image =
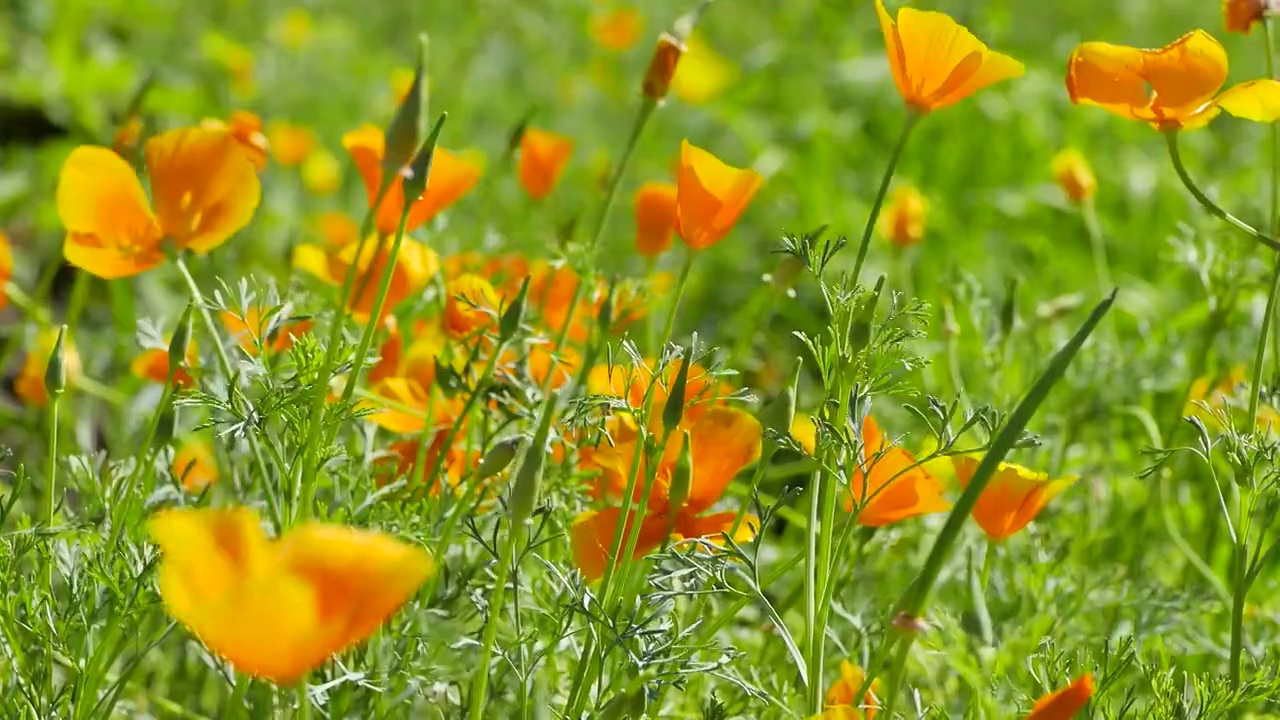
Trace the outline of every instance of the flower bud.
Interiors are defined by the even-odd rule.
[[[677,442],[682,443],[676,464],[671,473],[668,495],[668,504],[674,513],[685,504],[689,497],[691,491],[693,464],[691,453],[691,442],[687,432],[678,433]]]
[[[168,349],[168,372],[170,377],[175,377],[186,362],[187,355],[192,335],[192,305],[188,304],[179,320],[171,339]]]
[[[496,443],[481,459],[476,469],[475,474],[477,480],[484,480],[494,476],[506,469],[513,460],[518,449],[524,438],[520,437],[514,437]]]
[[[1052,169],[1057,182],[1070,200],[1076,203],[1081,203],[1089,199],[1096,193],[1097,181],[1092,169],[1081,153],[1072,149],[1067,149],[1058,153],[1052,160]]]
[[[784,437],[789,433],[794,422],[796,411],[797,392],[803,361],[803,357],[797,357],[795,368],[789,382],[783,389],[780,394],[762,408],[761,415],[761,423],[764,428],[772,430],[780,437]]]
[[[512,302],[499,318],[499,342],[509,341],[518,331],[522,323],[526,306],[530,277],[526,276]]]
[[[686,49],[684,42],[669,33],[664,32],[659,36],[657,44],[643,81],[642,88],[644,96],[655,101],[662,100],[667,94],[679,61]]]
[[[882,274],[878,278],[871,297],[851,323],[849,335],[850,348],[852,352],[856,352],[867,346],[870,342],[871,334],[876,308],[887,277]]]
[[[412,159],[403,180],[403,192],[406,200],[411,199],[416,200],[424,193],[428,183],[435,150],[440,133],[448,114],[443,112],[436,122],[429,135]],[[404,213],[408,213],[412,203],[406,201]]]
[[[384,177],[390,178],[398,175],[401,169],[410,162],[423,134],[427,94],[425,73],[427,40],[427,35],[419,35],[418,59],[412,84],[385,132],[385,150],[382,162]]]
[[[177,409],[172,402],[169,402],[166,407],[159,415],[155,433],[152,438],[152,446],[156,448],[167,446],[173,440],[177,423]]]
[[[610,283],[607,293],[599,308],[597,315],[597,324],[602,334],[607,335],[610,331],[612,327],[614,319],[614,307],[616,287],[616,277]]]
[[[692,363],[693,350],[696,344],[696,336],[682,359],[680,368],[669,391],[662,417],[664,426],[669,432],[674,432],[682,421],[685,408],[685,399],[689,368]]]
[[[50,398],[56,398],[64,392],[67,382],[65,339],[67,328],[65,324],[60,327],[52,350],[49,359],[44,378],[45,389]]]
[[[511,523],[513,528],[520,526],[529,519],[539,499],[541,482],[545,459],[547,455],[546,448],[556,403],[552,401],[544,404],[538,426],[532,441],[524,451],[520,465],[515,474],[508,500],[508,510]]]

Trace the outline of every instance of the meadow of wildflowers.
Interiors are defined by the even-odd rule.
[[[1272,0],[1044,1],[485,0],[432,3],[37,0],[0,5],[0,582],[0,718],[601,718],[823,718],[1280,718],[1280,71]]]

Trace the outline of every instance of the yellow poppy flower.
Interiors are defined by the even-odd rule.
[[[841,661],[840,666],[841,677],[830,687],[826,695],[824,704],[826,709],[818,718],[830,720],[861,718],[865,720],[874,720],[881,704],[875,693],[879,688],[879,679],[875,680],[859,702],[854,696],[866,680],[864,669],[847,661]],[[844,712],[845,709],[853,712]]]
[[[880,234],[898,247],[909,247],[922,241],[925,232],[928,207],[927,202],[921,193],[913,187],[905,185],[897,188],[891,196],[878,222]]]
[[[667,48],[674,47],[683,50],[673,54],[660,42],[659,51],[676,61],[674,75],[670,81],[670,89],[682,101],[692,104],[703,104],[718,96],[738,79],[738,69],[734,64],[715,51],[700,33],[694,32],[683,46],[667,44]]]
[[[1092,169],[1082,154],[1073,149],[1064,149],[1055,155],[1052,161],[1052,170],[1058,184],[1070,200],[1076,203],[1082,203],[1095,195],[1097,187],[1097,181]]]

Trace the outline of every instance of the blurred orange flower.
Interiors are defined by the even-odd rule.
[[[1036,702],[1030,714],[1024,720],[1069,720],[1087,705],[1095,690],[1092,674],[1086,673],[1070,685],[1043,697]]]
[[[174,509],[158,511],[147,524],[150,535],[160,548],[159,589],[167,611],[195,634],[213,653],[231,662],[237,671],[285,685],[292,684],[333,655],[364,640],[403,605],[435,568],[426,551],[378,532],[316,522],[302,523],[277,540],[267,539],[256,514],[251,509]]]
[[[1119,116],[1142,121],[1159,130],[1195,129],[1205,126],[1222,111],[1249,120],[1271,123],[1280,117],[1280,82],[1264,79],[1242,83],[1218,93],[1228,76],[1228,57],[1222,46],[1206,32],[1196,29],[1161,49],[1141,49],[1101,42],[1086,42],[1076,47],[1069,59],[1066,83],[1072,103],[1095,105]]]
[[[730,530],[737,516],[736,512],[704,514],[716,504],[737,473],[757,460],[760,454],[761,426],[750,414],[737,409],[718,407],[709,410],[685,432],[672,433],[660,459],[646,513],[640,520],[639,536],[634,555],[637,560],[657,548],[671,535],[674,539],[703,538],[717,539]],[[621,508],[610,507],[603,510],[584,512],[575,519],[571,532],[571,544],[575,563],[589,581],[604,575],[615,534],[621,521]],[[601,471],[602,496],[616,497],[625,491],[635,451],[634,439],[599,448],[592,456],[593,465]],[[673,507],[669,493],[671,479],[685,441],[690,443],[692,475],[688,498]],[[734,540],[744,541],[753,537],[759,521],[749,515],[739,527]],[[635,522],[637,513],[633,512],[627,523]],[[647,477],[642,466],[637,477]]]
[[[1024,72],[1024,65],[1008,56],[992,51],[968,30],[944,13],[904,7],[899,10],[896,23],[886,9],[882,0],[875,0],[893,77],[901,95],[910,107],[923,114],[952,105],[980,90],[1001,81],[1021,76]]]
[[[435,432],[434,437],[424,451],[424,474],[438,462],[442,476],[433,478],[424,478],[430,495],[434,497],[440,494],[443,480],[452,489],[458,488],[469,471],[479,463],[481,453],[477,450],[467,451],[462,443],[456,442],[459,434],[453,432],[451,428],[444,428]],[[388,447],[389,455],[382,461],[388,465],[394,461],[394,470],[389,472],[390,468],[375,468],[374,478],[376,486],[380,488],[401,477],[416,480],[418,454],[422,446],[421,440],[413,439],[396,441]],[[450,435],[454,435],[455,443],[446,449],[444,445],[449,439]],[[439,456],[443,450],[444,456]]]
[[[11,245],[9,236],[0,230],[0,310],[8,305],[8,293],[3,286],[13,278],[13,259]]]
[[[671,183],[647,182],[637,192],[635,198],[635,214],[637,230],[636,245],[638,252],[651,257],[659,255],[670,248],[676,225],[676,213],[677,187]]]
[[[58,333],[53,329],[46,329],[38,333],[14,381],[13,390],[18,399],[31,407],[45,407],[49,400],[45,384],[45,375],[55,347]],[[79,355],[69,338],[64,338],[64,359],[68,389],[73,387],[81,372],[81,364]]]
[[[879,220],[879,230],[881,235],[899,247],[908,247],[921,242],[925,233],[928,205],[922,194],[912,186],[904,185],[897,188],[892,195]]]
[[[608,50],[618,52],[624,51],[633,46],[638,39],[643,28],[643,19],[639,11],[633,7],[614,7],[612,8],[597,8],[591,16],[589,27],[590,34],[597,44]]]
[[[169,372],[169,354],[167,349],[155,348],[146,348],[131,361],[130,372],[138,378],[161,384],[168,382]],[[188,368],[194,369],[198,364],[198,355],[195,342],[193,341],[188,344],[185,366],[177,368],[174,374],[173,383],[176,388],[195,387],[195,381],[188,371]]]
[[[267,143],[276,162],[283,167],[301,166],[317,147],[317,139],[314,133],[308,128],[285,121],[276,120],[268,124],[266,131]]]
[[[826,720],[836,720],[843,717],[860,718],[865,716],[865,720],[873,720],[881,706],[875,692],[880,688],[878,679],[873,681],[870,687],[860,701],[854,697],[864,683],[867,676],[862,668],[847,661],[840,661],[840,677],[829,689],[826,695],[824,704],[829,712],[838,708],[848,708],[854,710],[854,715],[840,715],[839,712],[817,716]]]
[[[1267,0],[1223,0],[1223,8],[1226,31],[1249,34],[1255,24],[1264,22],[1267,9]]]
[[[445,333],[452,338],[464,338],[483,331],[495,322],[501,301],[496,292],[487,280],[474,274],[465,274],[447,282],[445,293],[446,297],[442,323]]]
[[[647,358],[641,367],[624,366],[620,364],[595,366],[588,372],[587,389],[590,394],[616,397],[624,400],[634,413],[641,411],[644,406],[646,393],[652,393],[651,408],[657,409],[651,413],[650,429],[657,432],[663,429],[661,415],[670,395],[670,390],[678,375],[684,360],[678,360],[668,364],[663,370],[660,377],[656,377],[653,360]],[[681,423],[682,428],[688,428],[713,408],[723,407],[725,401],[732,393],[732,389],[699,364],[695,363],[690,366],[686,381],[684,400],[685,407]]]
[[[315,321],[308,319],[294,319],[283,317],[277,312],[265,312],[263,308],[255,306],[245,309],[243,317],[238,313],[226,310],[219,313],[219,318],[233,339],[238,342],[242,349],[251,355],[256,355],[260,346],[276,352],[286,352],[291,348],[296,338],[310,331]]]
[[[989,538],[995,541],[1002,541],[1022,529],[1034,519],[1052,499],[1077,481],[1076,475],[1052,479],[1045,473],[1033,471],[1016,464],[1001,462],[996,472],[979,497],[972,513],[973,517]],[[962,487],[967,487],[981,460],[970,456],[954,456],[952,460],[958,481]]]
[[[1082,203],[1095,195],[1097,188],[1097,181],[1092,169],[1082,154],[1073,149],[1064,149],[1055,155],[1052,161],[1052,169],[1056,180],[1069,199],[1076,203]]]
[[[204,440],[193,439],[184,443],[175,453],[171,467],[173,478],[188,492],[199,492],[219,479],[219,472],[212,448]]]
[[[165,259],[161,243],[169,238],[179,247],[201,254],[215,248],[248,223],[260,200],[260,184],[253,166],[229,132],[196,128],[167,131],[148,140],[144,152],[154,211],[135,172],[125,160],[105,147],[81,146],[72,151],[62,167],[56,196],[59,215],[67,231],[63,252],[68,262],[106,280],[130,276],[159,265]]]
[[[341,287],[352,263],[356,265],[356,277],[346,304],[359,320],[368,321],[378,298],[382,276],[390,260],[391,240],[383,236],[383,239],[368,238],[362,249],[357,241],[339,247],[304,244],[295,248],[292,261],[295,268],[308,272],[333,285]],[[419,293],[439,270],[439,258],[430,248],[409,238],[403,238],[394,264],[381,317],[373,320],[379,323],[402,302]]]
[[[267,161],[269,145],[267,136],[263,132],[263,123],[259,116],[249,111],[237,110],[232,112],[226,121],[213,118],[207,118],[201,122],[200,127],[211,130],[218,130],[230,132],[246,154],[256,169],[260,171],[264,169]]]
[[[677,231],[688,247],[699,250],[712,246],[724,238],[737,222],[755,194],[763,183],[763,178],[756,170],[733,168],[709,153],[684,140],[682,144],[677,183],[676,214]]]
[[[412,200],[407,220],[405,231],[410,232],[427,222],[468,193],[480,178],[480,168],[437,146],[433,157],[427,186],[421,197]],[[368,200],[372,206],[384,181],[382,165],[385,149],[385,138],[382,131],[372,125],[365,125],[344,135],[343,144],[359,170],[364,183]],[[392,235],[396,232],[405,206],[403,185],[397,178],[388,189],[377,211],[375,226],[380,235]]]
[[[544,198],[555,188],[574,149],[573,141],[563,136],[535,128],[527,128],[521,136],[518,171],[519,180],[530,197],[536,200]]]

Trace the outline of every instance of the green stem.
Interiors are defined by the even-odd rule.
[[[655,349],[655,353],[660,355],[672,336],[676,318],[696,254],[694,250],[686,250],[685,260],[676,284],[670,307],[665,322],[660,344]]]
[[[479,720],[484,717],[483,712],[487,694],[487,688],[490,672],[489,665],[495,643],[500,616],[504,607],[507,584],[514,558],[515,548],[524,533],[524,527],[512,527],[501,550],[494,587],[492,592],[482,637],[481,652],[472,683],[468,717],[472,720]],[[529,451],[539,451],[535,448]]]
[[[803,587],[805,603],[804,610],[807,656],[806,661],[809,665],[809,683],[806,689],[807,709],[810,715],[821,711],[820,707],[815,711],[814,704],[820,702],[817,689],[822,679],[813,672],[815,648],[820,644],[818,636],[817,604],[818,588],[818,530],[820,523],[820,494],[817,490],[823,473],[815,470],[810,479],[810,511],[806,536],[805,571]]]
[[[912,131],[922,116],[913,110],[907,109],[907,117],[900,136],[891,155],[890,160],[873,203],[861,240],[851,277],[852,283],[856,285],[859,278],[880,213],[890,185],[903,150]]]
[[[241,673],[236,673],[236,681],[232,693],[224,704],[219,715],[219,720],[233,720],[241,715],[242,708],[250,683],[250,679],[248,675]]]
[[[1106,293],[1113,285],[1105,242],[1094,199],[1091,197],[1084,200],[1080,205],[1082,218],[1089,238],[1100,290]]]
[[[1232,560],[1232,581],[1233,589],[1231,619],[1231,632],[1229,666],[1229,679],[1232,690],[1237,690],[1240,686],[1242,678],[1243,648],[1244,641],[1243,622],[1249,583],[1247,568],[1248,549],[1243,527],[1233,547]]]
[[[1164,132],[1170,157],[1176,173],[1186,188],[1204,208],[1216,217],[1233,226],[1274,251],[1280,251],[1280,242],[1254,228],[1225,210],[1212,201],[1191,179],[1182,160],[1178,146],[1178,130],[1166,130]]]

